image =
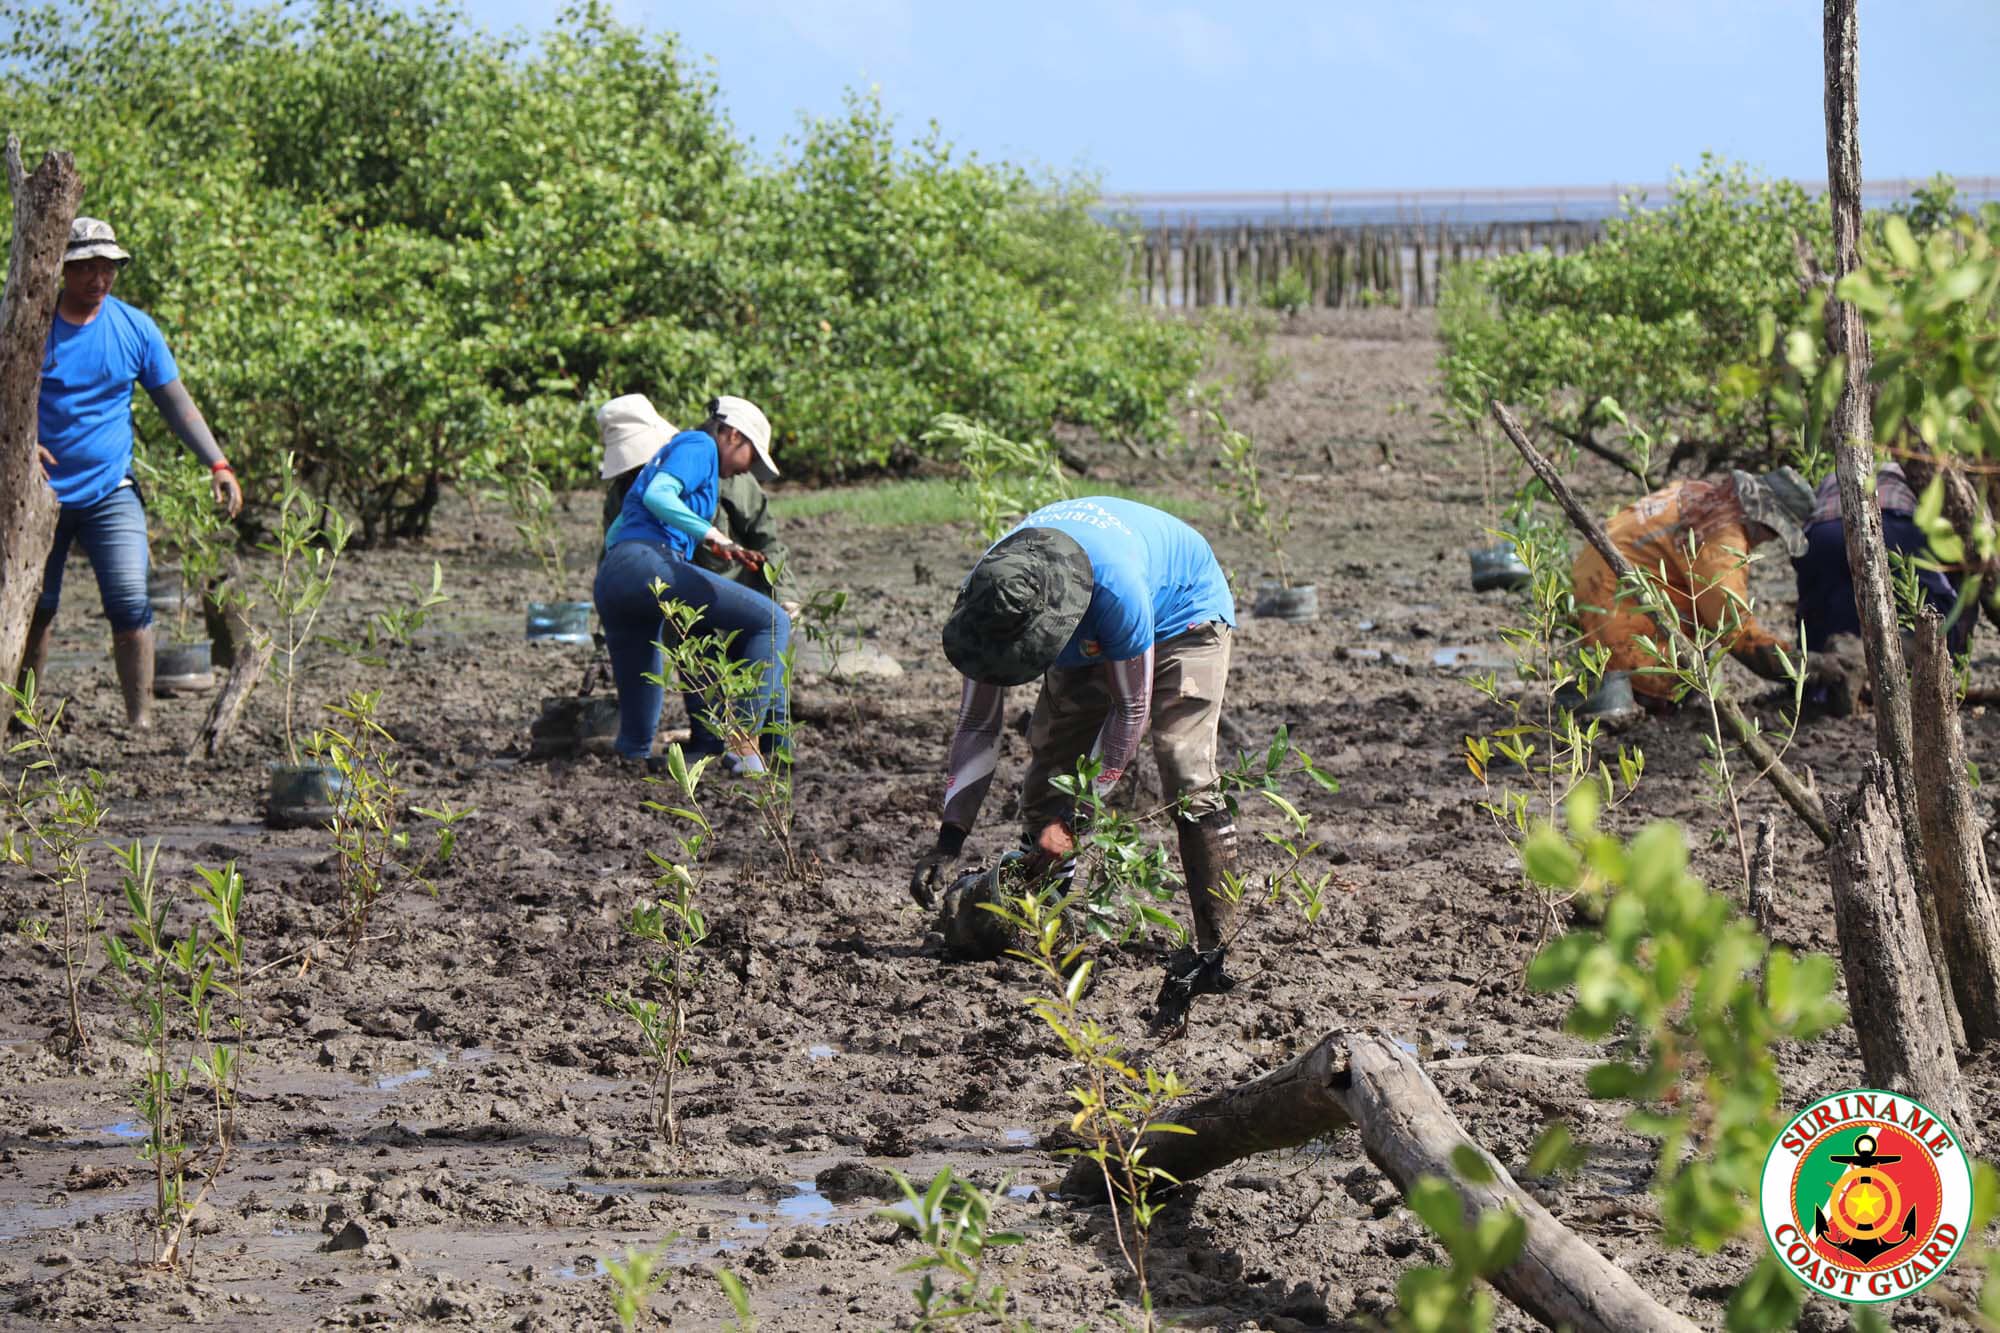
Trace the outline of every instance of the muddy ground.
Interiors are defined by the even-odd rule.
[[[716,789],[724,838],[701,889],[711,924],[678,1101],[687,1147],[671,1152],[648,1135],[648,1068],[630,1027],[597,997],[641,978],[641,952],[618,928],[671,836],[634,772],[596,760],[528,761],[527,728],[543,697],[574,688],[587,650],[523,643],[521,609],[538,587],[502,513],[454,504],[424,545],[351,556],[331,614],[349,626],[441,563],[455,600],[423,638],[380,671],[326,659],[303,687],[314,705],[355,686],[382,687],[413,802],[475,808],[435,898],[406,892],[382,908],[367,955],[348,968],[333,947],[263,975],[251,993],[240,1157],[205,1213],[192,1282],[146,1272],[148,1175],[137,1159],[128,1024],[109,985],[91,985],[95,1052],[78,1067],[52,1052],[59,972],[11,931],[0,944],[0,1270],[6,1326],[607,1328],[614,1321],[600,1258],[665,1242],[674,1273],[651,1310],[676,1329],[729,1326],[717,1268],[740,1275],[765,1330],[907,1328],[916,1249],[875,1213],[882,1170],[924,1180],[945,1165],[1004,1193],[998,1221],[1027,1237],[993,1266],[1038,1328],[1107,1328],[1138,1311],[1106,1214],[1048,1198],[1065,1165],[1045,1136],[1067,1118],[1072,1067],[1025,1005],[1033,979],[1022,964],[954,964],[904,889],[910,859],[930,841],[956,688],[936,633],[972,547],[964,530],[866,528],[829,517],[792,522],[789,537],[810,583],[847,588],[868,645],[900,662],[902,678],[802,687],[798,831],[817,878],[787,883],[745,809]],[[1478,451],[1432,423],[1434,338],[1424,317],[1357,313],[1282,334],[1294,373],[1236,417],[1269,446],[1296,519],[1290,557],[1318,585],[1323,616],[1307,627],[1243,619],[1228,705],[1235,735],[1261,743],[1281,724],[1342,783],[1336,795],[1297,785],[1341,886],[1317,927],[1272,914],[1246,933],[1232,997],[1202,1001],[1186,1038],[1156,1046],[1139,1019],[1160,974],[1151,945],[1105,954],[1088,1008],[1149,1061],[1206,1090],[1252,1077],[1342,1026],[1382,1030],[1430,1052],[1591,1054],[1558,1029],[1564,1001],[1522,990],[1537,915],[1462,759],[1462,738],[1500,724],[1464,678],[1494,654],[1510,601],[1469,591],[1465,553],[1488,520]],[[1399,1273],[1440,1253],[1347,1134],[1240,1165],[1185,1189],[1158,1224],[1150,1261],[1158,1307],[1182,1326],[1233,1330],[1380,1327]],[[109,839],[156,839],[171,878],[233,858],[247,876],[254,957],[287,958],[328,927],[338,907],[324,832],[264,829],[265,767],[278,756],[276,694],[261,692],[234,755],[216,766],[181,761],[207,701],[169,701],[151,734],[126,734],[89,581],[74,571],[49,687],[70,697],[64,761],[106,773]],[[1439,1072],[1436,1081],[1477,1138],[1517,1167],[1547,1119],[1565,1117],[1593,1156],[1581,1176],[1545,1187],[1548,1206],[1675,1308],[1707,1327],[1756,1252],[1744,1243],[1711,1258],[1657,1244],[1647,1144],[1620,1130],[1621,1106],[1589,1103],[1578,1080],[1500,1064]],[[1646,726],[1647,777],[1614,823],[1683,819],[1711,883],[1734,883],[1736,866],[1701,774],[1701,727],[1690,717]],[[1832,949],[1827,877],[1809,837],[1760,786],[1746,805],[1779,827],[1778,936],[1794,947]],[[1137,458],[1117,447],[1094,450],[1099,475],[1214,505],[1213,477],[1202,460]],[[1864,1081],[1849,1029],[1783,1059],[1793,1102]],[[1810,727],[1796,752],[1826,790],[1850,785],[1870,733],[1857,719]],[[1901,1327],[1949,1327],[1970,1279],[1959,1273],[1889,1312]],[[1015,734],[973,851],[992,856],[1013,838],[1003,792],[1025,749]],[[1211,507],[1203,524],[1241,582],[1264,563]],[[36,883],[13,870],[0,879],[8,925],[41,912]],[[1990,1142],[1997,1071],[1985,1060],[1968,1070]],[[1986,772],[1998,770],[1991,718],[1974,714],[1968,740]],[[1577,481],[1601,504],[1618,495],[1617,478],[1593,465]],[[1251,814],[1250,867],[1269,866],[1264,813]],[[575,502],[575,545],[588,549],[597,502]],[[1807,1326],[1838,1327],[1845,1313],[1821,1303]],[[1760,586],[1781,601],[1786,574],[1769,568]],[[113,903],[108,858],[92,890]]]

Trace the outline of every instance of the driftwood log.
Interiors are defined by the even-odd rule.
[[[1818,796],[1797,778],[1730,698],[1718,697],[1714,699],[1717,715],[1734,735],[1761,775],[1767,776],[1784,801],[1825,845],[1832,837]],[[1622,583],[1635,577],[1634,569],[1597,521],[1576,498],[1564,480],[1528,438],[1509,410],[1497,400],[1489,400],[1489,408],[1499,425],[1580,532],[1599,553]],[[1674,615],[1654,617],[1658,628],[1675,642],[1677,651],[1690,656],[1695,653]]]
[[[42,362],[59,289],[62,257],[83,188],[70,153],[48,153],[31,175],[25,171],[17,138],[9,135],[6,145],[6,166],[13,205],[12,239],[4,292],[0,297],[0,682],[14,683],[20,670],[27,634],[52,542],[59,507],[47,482],[37,450],[38,402]]]
[[[1513,1211],[1527,1222],[1527,1239],[1520,1257],[1490,1281],[1525,1312],[1549,1325],[1590,1333],[1645,1333],[1656,1330],[1690,1333],[1697,1326],[1654,1301],[1628,1274],[1560,1223],[1516,1185],[1503,1166],[1468,1137],[1429,1078],[1413,1058],[1387,1039],[1334,1031],[1297,1059],[1249,1083],[1193,1101],[1168,1118],[1196,1132],[1157,1134],[1147,1139],[1147,1163],[1188,1181],[1249,1154],[1298,1144],[1347,1126],[1358,1129],[1366,1154],[1404,1194],[1422,1176],[1440,1177],[1458,1190],[1468,1221],[1494,1208]],[[1079,1158],[1062,1184],[1062,1193],[1102,1199],[1105,1185],[1097,1163]],[[1463,1148],[1479,1153],[1493,1173],[1488,1183],[1473,1183],[1458,1177],[1451,1160]]]
[[[1976,815],[1969,783],[1956,696],[1956,678],[1939,614],[1926,606],[1918,616],[1913,643],[1913,713],[1918,811],[1927,882],[1937,911],[1941,939],[1967,1043],[1976,1049],[2000,1038],[2000,901],[1995,898],[1982,843],[1982,823]]]
[[[267,635],[257,634],[247,647],[239,645],[227,681],[215,700],[188,756],[191,760],[197,752],[212,760],[219,758],[253,690],[274,655],[274,644]]]
[[[1879,756],[1870,757],[1855,797],[1835,814],[1836,841],[1828,854],[1837,935],[1853,1021],[1869,1085],[1916,1098],[1968,1133],[1972,1122],[1954,1054],[1953,1043],[1921,925],[1916,895],[1904,858],[1887,767]]]

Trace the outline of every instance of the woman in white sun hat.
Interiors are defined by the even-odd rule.
[[[663,687],[646,678],[663,670],[657,643],[666,632],[660,601],[678,601],[701,611],[695,632],[734,635],[727,648],[732,658],[761,664],[759,691],[736,705],[742,715],[719,720],[712,702],[695,693],[686,698],[693,737],[684,749],[690,758],[724,754],[733,772],[759,772],[763,766],[759,743],[728,737],[767,737],[789,717],[781,657],[790,644],[791,623],[782,607],[694,563],[696,549],[753,568],[763,565],[762,554],[741,546],[715,524],[719,480],[748,471],[767,483],[779,474],[770,452],[770,426],[762,411],[742,397],[713,398],[701,428],[676,433],[642,394],[611,399],[597,412],[607,477],[628,469],[634,456],[647,456],[607,534],[594,592],[620,703],[619,755],[637,759],[650,757],[664,699]]]

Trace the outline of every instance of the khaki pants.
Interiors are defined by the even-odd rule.
[[[1225,623],[1207,622],[1156,646],[1150,726],[1153,749],[1166,799],[1185,798],[1183,814],[1192,818],[1224,808],[1223,796],[1215,786],[1218,775],[1218,728],[1229,665],[1232,631]],[[1033,756],[1021,790],[1021,815],[1030,838],[1051,821],[1070,817],[1072,800],[1050,784],[1054,777],[1075,772],[1077,761],[1089,753],[1111,708],[1111,700],[1102,667],[1050,670],[1046,675],[1027,733]]]

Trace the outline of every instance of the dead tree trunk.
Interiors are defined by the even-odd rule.
[[[1915,1097],[1959,1127],[1973,1124],[1959,1076],[1951,1036],[1922,929],[1915,892],[1902,853],[1902,839],[1895,822],[1889,776],[1880,755],[1870,759],[1855,798],[1835,815],[1836,841],[1829,854],[1836,927],[1851,1012],[1869,1085]]]
[[[1545,484],[1581,534],[1595,548],[1622,583],[1636,578],[1631,563],[1609,538],[1603,528],[1578,501],[1561,476],[1533,444],[1508,409],[1495,398],[1489,401],[1490,412],[1539,479]],[[1781,797],[1824,844],[1831,843],[1831,833],[1818,797],[1794,775],[1731,700],[1722,696],[1714,699],[1717,713],[1762,775],[1768,776]],[[1677,652],[1687,657],[1696,655],[1670,608],[1667,613],[1653,617],[1660,631],[1674,640]]]
[[[1893,804],[1949,1026],[1956,1040],[1964,1039],[1933,899],[1924,881],[1924,857],[1919,832],[1909,686],[1880,512],[1874,500],[1874,458],[1869,377],[1873,352],[1858,308],[1830,297],[1824,310],[1830,350],[1845,360],[1845,378],[1827,430],[1839,481],[1846,546],[1872,691],[1877,748],[1889,766]],[[1825,0],[1823,11],[1824,91],[1829,199],[1834,247],[1832,279],[1835,284],[1858,267],[1862,228],[1860,151],[1858,133],[1856,0]]]
[[[1939,615],[1928,607],[1918,616],[1913,657],[1913,717],[1917,771],[1916,789],[1927,878],[1937,912],[1949,972],[1968,1044],[1976,1049],[2000,1037],[2000,904],[1993,892],[1967,776],[1963,739],[1956,703],[1956,679]]]
[[[28,630],[54,533],[59,507],[46,481],[37,449],[37,412],[41,365],[60,284],[61,260],[83,188],[70,154],[49,152],[31,175],[25,171],[17,138],[7,137],[6,164],[14,211],[11,247],[4,295],[0,295],[0,682],[13,683],[19,673]]]
[[[1696,1325],[1657,1303],[1629,1275],[1560,1223],[1516,1185],[1503,1166],[1466,1134],[1431,1081],[1413,1059],[1386,1039],[1334,1032],[1297,1059],[1248,1084],[1197,1100],[1170,1117],[1197,1132],[1149,1136],[1147,1162],[1186,1181],[1254,1152],[1295,1145],[1350,1124],[1358,1128],[1367,1154],[1404,1194],[1424,1175],[1449,1181],[1460,1195],[1468,1222],[1489,1210],[1510,1210],[1525,1219],[1529,1233],[1520,1258],[1490,1281],[1524,1311],[1549,1326],[1588,1331],[1692,1331]],[[1097,1163],[1079,1160],[1063,1183],[1062,1192],[1102,1198],[1103,1181]],[[1462,1180],[1452,1165],[1453,1155],[1465,1148],[1480,1154],[1493,1174],[1484,1184]]]

